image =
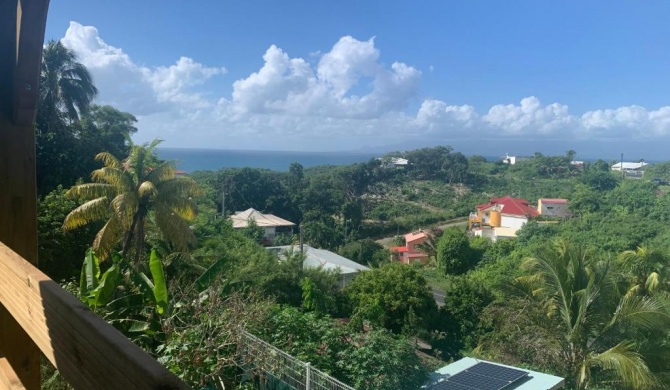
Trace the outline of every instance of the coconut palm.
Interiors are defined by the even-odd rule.
[[[166,240],[170,242],[177,250],[185,251],[196,242],[188,222],[196,216],[195,206],[191,199],[198,191],[195,182],[188,178],[176,176],[174,162],[159,162],[152,151],[161,141],[156,140],[148,145],[131,145],[131,152],[125,160],[121,161],[107,152],[100,153],[95,157],[105,165],[92,173],[93,183],[80,184],[71,188],[65,195],[86,200],[86,202],[68,214],[63,226],[67,231],[94,221],[105,220],[106,222],[94,239],[93,248],[100,258],[104,259],[108,257],[113,247],[122,241],[122,253],[125,258],[133,247],[137,265],[144,249],[147,225],[151,224],[156,226]]]
[[[630,280],[632,285],[629,289],[627,294],[632,295],[648,296],[653,294],[660,288],[664,286],[664,279],[670,265],[670,256],[663,252],[658,250],[652,249],[646,246],[641,246],[635,251],[630,250],[624,252],[619,255],[618,260],[620,267],[630,275]]]
[[[648,389],[658,387],[658,381],[649,368],[646,357],[639,347],[646,340],[665,331],[670,323],[668,308],[664,302],[654,297],[630,296],[620,296],[612,279],[610,262],[596,257],[592,252],[559,239],[552,247],[543,248],[537,257],[524,260],[523,266],[531,275],[519,279],[532,288],[532,294],[543,306],[549,319],[548,326],[552,328],[547,334],[555,340],[547,340],[547,346],[559,346],[557,353],[563,363],[563,372],[577,389],[583,389],[598,383],[606,382],[618,388]]]
[[[50,40],[43,50],[40,85],[40,115],[50,131],[61,127],[56,124],[63,124],[79,120],[79,114],[87,110],[91,102],[98,92],[93,83],[92,77],[86,67],[77,61],[77,57],[73,50],[66,48],[60,41]]]

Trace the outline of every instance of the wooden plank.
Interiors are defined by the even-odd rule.
[[[0,242],[0,301],[37,344],[39,348],[71,385],[77,389],[103,388],[108,389],[189,389],[186,385],[119,332],[93,313],[79,301],[32,265],[22,259],[8,247]]]
[[[0,353],[0,387],[3,389],[20,390],[25,389],[18,377],[14,371],[6,358]]]
[[[37,264],[36,184],[35,177],[35,143],[32,111],[37,108],[38,85],[27,94],[22,94],[19,99],[14,96],[15,83],[14,76],[34,80],[38,78],[39,74],[46,13],[47,0],[26,1],[8,0],[0,3],[0,240],[6,243],[27,259]],[[19,378],[25,389],[34,390],[40,389],[40,351],[27,334],[4,308],[0,306],[0,349],[4,354],[5,367],[10,365],[15,377],[10,379],[10,373],[4,372],[2,376],[14,386],[15,379]],[[20,112],[15,113],[21,116],[19,124],[14,122],[15,99],[20,101]]]

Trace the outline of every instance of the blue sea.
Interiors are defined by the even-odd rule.
[[[300,152],[278,151],[257,151],[235,150],[168,148],[161,148],[156,151],[160,159],[177,161],[177,168],[189,172],[200,170],[218,170],[224,168],[239,168],[243,167],[262,168],[278,171],[288,171],[290,164],[296,162],[302,164],[305,168],[322,165],[349,165],[354,163],[365,162],[381,155],[361,152]]]

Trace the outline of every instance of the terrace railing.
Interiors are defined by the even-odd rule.
[[[15,321],[74,389],[117,389],[121,390],[138,389],[190,389],[186,385],[149,355],[138,347],[31,264],[0,242],[0,309],[10,314],[1,318]],[[11,389],[35,388],[24,384],[16,373],[20,371],[25,372],[22,361],[9,362],[2,354],[3,347],[17,349],[16,340],[12,340],[4,331],[5,322],[0,324],[0,388]],[[39,379],[39,371],[34,375]]]

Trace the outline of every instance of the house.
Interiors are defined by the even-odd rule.
[[[517,163],[530,159],[532,157],[524,156],[511,156],[507,153],[506,156],[502,158],[502,162],[507,164],[514,165]]]
[[[392,157],[390,158],[386,157],[384,158],[377,158],[377,160],[380,160],[385,168],[405,168],[410,164],[408,159],[397,157]]]
[[[623,162],[617,163],[611,166],[611,171],[623,171],[626,176],[635,177],[639,177],[644,175],[644,167],[650,164],[643,161],[638,162]]]
[[[340,287],[342,288],[352,281],[355,276],[360,272],[369,270],[369,268],[332,252],[322,249],[317,249],[307,245],[303,245],[303,251],[305,258],[303,265],[304,268],[317,268],[325,270],[332,270],[337,271],[340,275]],[[290,245],[286,246],[268,247],[269,251],[276,253],[280,260],[288,253],[300,252],[300,245]]]
[[[565,387],[564,378],[517,367],[509,366],[484,360],[466,357],[441,368],[431,374],[428,382],[422,389],[431,390],[466,389],[471,390],[501,389],[510,390],[555,390]]]
[[[558,217],[568,217],[570,214],[568,207],[568,202],[566,199],[552,198],[542,198],[538,200],[538,204],[537,209],[541,216]]]
[[[429,260],[429,256],[421,251],[418,246],[423,243],[428,239],[428,234],[421,230],[409,233],[404,236],[405,240],[405,246],[395,246],[390,248],[392,255],[392,260],[396,260],[405,264],[409,264],[417,262],[421,262],[423,264],[427,264]]]
[[[474,235],[488,238],[495,242],[499,239],[511,238],[516,237],[516,232],[531,218],[540,215],[537,209],[533,208],[526,199],[514,198],[510,196],[506,196],[501,198],[492,198],[487,204],[476,205],[476,212],[470,214],[468,222],[468,228]]]
[[[292,235],[294,223],[291,222],[270,214],[264,214],[252,208],[250,208],[245,211],[237,212],[229,218],[232,220],[234,229],[242,229],[248,227],[250,222],[254,221],[256,225],[264,230],[263,239],[271,243],[277,235],[284,234],[288,234]]]

